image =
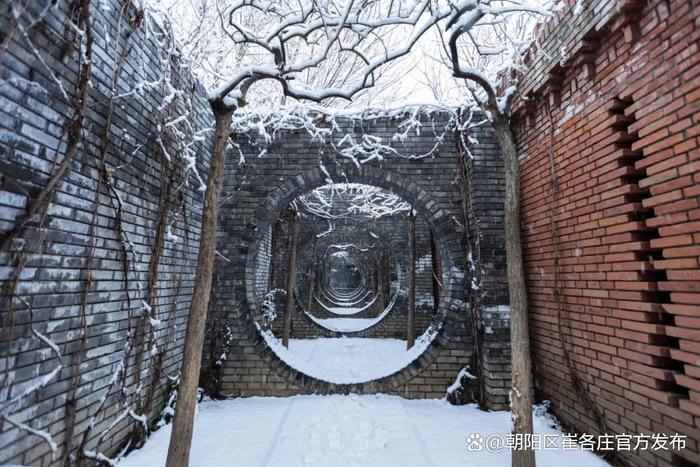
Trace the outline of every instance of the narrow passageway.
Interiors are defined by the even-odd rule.
[[[20,467],[595,467],[690,467],[700,462],[700,0],[1,0],[0,13],[0,465]]]
[[[490,452],[485,447],[468,449],[468,434],[479,433],[485,440],[490,434],[504,440],[510,431],[510,414],[503,412],[484,412],[473,406],[453,406],[443,400],[406,400],[397,396],[375,395],[334,395],[330,396],[295,396],[287,398],[264,398],[256,397],[222,401],[207,401],[200,404],[195,422],[190,467],[207,467],[232,465],[250,467],[500,467],[510,464],[508,449],[501,447]],[[536,433],[553,437],[559,449],[537,451],[538,467],[603,467],[609,465],[591,452],[585,452],[575,445],[564,450],[562,436],[551,416],[535,416]],[[155,467],[163,464],[171,429],[167,426],[154,434],[145,447],[132,453],[117,466],[122,467]]]

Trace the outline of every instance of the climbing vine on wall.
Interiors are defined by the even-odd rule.
[[[555,155],[555,130],[552,113],[549,103],[545,102],[545,108],[549,124],[548,149],[550,201],[549,210],[549,226],[553,249],[553,283],[552,292],[556,304],[557,332],[564,362],[574,391],[588,412],[593,418],[600,433],[607,433],[607,423],[605,418],[593,400],[591,395],[586,389],[583,384],[575,362],[569,349],[572,344],[566,340],[572,333],[565,307],[562,301],[560,269],[561,271],[561,253],[560,238],[556,219],[560,188],[557,176],[557,171]],[[615,452],[611,451],[608,455],[612,456]]]
[[[476,143],[466,132],[456,132],[456,142],[458,149],[460,171],[458,180],[464,237],[464,241],[467,247],[467,276],[465,296],[468,297],[469,309],[468,321],[474,342],[474,354],[470,368],[474,370],[478,386],[478,393],[475,398],[482,407],[485,403],[483,368],[481,355],[483,336],[483,327],[481,317],[481,295],[482,295],[480,246],[479,246],[481,235],[477,216],[474,210],[471,198],[471,188],[469,170],[471,155],[469,149],[470,145]],[[468,116],[467,121],[471,121],[471,115]]]
[[[28,3],[11,7],[11,25],[3,41],[0,59],[4,56],[14,34],[18,32],[53,79],[53,85],[59,89],[62,96],[70,105],[70,119],[63,125],[56,153],[65,145],[63,158],[49,178],[45,186],[34,196],[29,197],[25,213],[16,220],[13,227],[0,236],[0,252],[12,249],[10,264],[14,267],[11,277],[5,284],[3,293],[7,298],[7,326],[4,326],[3,340],[8,343],[5,358],[9,361],[15,335],[14,307],[19,303],[27,309],[30,317],[29,325],[32,334],[52,350],[58,361],[57,365],[37,383],[0,405],[0,418],[11,425],[40,438],[48,444],[55,459],[59,447],[49,433],[35,429],[28,425],[14,420],[11,415],[36,393],[58,376],[64,364],[64,359],[58,346],[46,336],[35,329],[33,319],[34,314],[31,301],[17,293],[18,281],[28,262],[29,254],[39,250],[43,241],[43,230],[49,206],[59,185],[64,178],[81,143],[92,70],[92,38],[90,0],[74,0],[71,4],[68,20],[85,33],[80,34],[70,28],[66,28],[63,48],[64,56],[71,49],[78,49],[78,77],[74,98],[70,99],[61,82],[46,64],[31,39],[29,31],[43,22],[48,6],[26,24],[22,16]],[[10,385],[9,367],[6,363],[3,379],[0,383],[0,389]],[[37,226],[30,230],[25,238],[19,238],[33,218]],[[40,87],[47,96],[50,91],[37,83],[29,83],[18,77],[15,81]]]
[[[19,77],[2,80],[0,85],[38,90],[47,96],[57,96],[70,106],[55,152],[55,165],[44,186],[29,196],[25,211],[0,238],[0,252],[10,252],[12,274],[2,287],[9,307],[2,323],[8,361],[14,351],[13,340],[20,337],[15,330],[13,312],[17,306],[29,311],[31,335],[49,348],[58,362],[53,369],[18,395],[0,404],[0,419],[47,442],[55,459],[65,466],[88,461],[111,465],[130,449],[143,443],[150,431],[154,410],[163,396],[172,406],[177,374],[168,373],[177,339],[176,317],[182,313],[183,284],[191,278],[196,252],[191,244],[196,240],[190,229],[192,194],[205,185],[198,171],[202,164],[198,157],[206,145],[209,122],[199,127],[194,118],[194,97],[199,91],[189,77],[188,65],[180,55],[167,19],[145,9],[141,2],[114,0],[95,5],[89,0],[48,2],[33,16],[31,0],[9,7],[9,25],[0,45],[0,61],[18,39],[52,79],[50,86]],[[63,183],[77,166],[90,182],[91,191],[81,281],[77,310],[74,350],[69,352],[33,326],[33,299],[17,288],[30,256],[40,253],[44,240],[45,223],[56,194],[65,189]],[[85,425],[85,411],[80,410],[88,342],[91,337],[92,314],[100,311],[96,300],[101,289],[98,256],[107,238],[114,238],[118,246],[119,278],[124,296],[123,307],[127,314],[121,352],[112,365],[112,373]],[[65,441],[60,447],[48,431],[39,430],[12,418],[43,388],[55,382],[63,370],[68,379],[64,408]],[[77,64],[75,90],[66,85],[60,71],[51,69],[42,56],[50,52],[34,44],[32,30],[44,27],[45,15],[59,16],[64,24],[63,43],[57,44],[66,63]],[[110,81],[105,91],[93,79],[95,37],[93,16],[115,9],[116,31],[107,31],[98,46],[115,50],[111,72],[103,61],[99,71],[108,73]],[[157,191],[145,229],[150,244],[145,251],[135,237],[134,206],[124,202],[124,193],[137,175],[143,193],[154,193],[150,185],[156,180]],[[116,115],[135,102],[156,106],[148,142],[140,135],[124,134]],[[101,445],[119,431],[121,437],[127,431],[116,459],[103,454]],[[153,147],[150,168],[146,173],[135,165],[136,156]],[[97,126],[86,118],[87,108],[104,107],[104,122]],[[10,365],[5,365],[0,390],[13,387]],[[158,59],[156,78],[151,80],[153,61],[149,55],[154,49]],[[170,298],[164,306],[161,295]],[[134,72],[141,78],[134,83]],[[128,65],[130,76],[123,74]]]

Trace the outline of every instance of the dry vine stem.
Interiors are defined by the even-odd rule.
[[[132,323],[132,300],[138,292],[138,303],[142,301],[136,250],[123,225],[124,206],[116,183],[115,172],[131,164],[130,159],[118,167],[110,168],[107,162],[112,155],[123,153],[123,148],[115,149],[109,136],[117,100],[137,94],[135,90],[118,96],[117,89],[122,82],[121,70],[131,50],[130,39],[143,23],[146,13],[130,0],[122,0],[116,37],[124,43],[113,70],[105,123],[95,157],[90,152],[92,146],[84,143],[85,112],[91,98],[93,35],[90,0],[75,0],[68,6],[47,2],[47,7],[25,27],[25,18],[17,16],[15,29],[22,32],[22,39],[30,41],[30,30],[40,24],[48,7],[56,7],[57,14],[66,14],[66,41],[58,46],[66,58],[77,50],[78,79],[72,98],[68,99],[70,114],[59,139],[56,163],[48,182],[28,203],[26,212],[0,240],[2,248],[9,248],[26,230],[28,239],[15,255],[13,277],[7,283],[11,295],[28,309],[33,336],[51,348],[59,360],[59,371],[65,360],[54,343],[33,328],[32,301],[15,294],[19,277],[27,262],[27,256],[43,238],[43,229],[49,206],[77,158],[78,151],[84,151],[83,163],[86,170],[92,171],[95,184],[89,223],[84,284],[79,300],[77,343],[85,343],[88,336],[87,325],[88,311],[92,309],[91,295],[97,282],[94,261],[101,241],[99,231],[104,225],[102,196],[107,195],[115,214],[108,220],[118,237],[123,271],[123,289],[126,293],[128,327],[123,352],[101,398],[91,412],[85,430],[77,434],[76,405],[81,378],[81,366],[85,350],[82,345],[71,355],[72,359],[66,363],[69,370],[65,409],[66,435],[59,462],[63,465],[72,465],[87,460],[109,464],[116,462],[99,452],[100,445],[126,417],[137,423],[121,454],[136,440],[145,437],[150,406],[161,377],[161,367],[168,345],[157,353],[153,352],[156,338],[153,321],[141,315],[141,328],[145,323],[151,326],[143,334]],[[158,285],[158,266],[165,237],[171,233],[169,218],[174,211],[171,205],[176,193],[183,204],[186,200],[183,193],[189,174],[197,171],[185,157],[171,163],[165,151],[165,145],[161,145],[163,169],[157,239],[152,243],[147,292],[147,301],[154,303]],[[173,87],[171,68],[179,65],[173,61],[174,46],[171,39],[170,46],[162,43],[161,64],[166,67],[158,81],[136,85],[140,92],[164,87],[166,97],[159,111],[170,106],[159,118],[170,118],[183,110],[174,107],[188,107],[189,92]],[[188,129],[178,130],[171,120],[158,127],[157,139],[177,147],[177,153],[190,155],[197,136],[189,122],[184,122]],[[151,356],[141,372],[151,379],[144,391],[134,389],[129,377],[134,350]],[[49,434],[15,422],[9,413],[14,407],[4,406],[2,416],[7,422],[44,439],[55,453],[58,448]],[[104,410],[110,395],[118,396],[121,412],[115,416]],[[99,435],[93,450],[86,450],[98,421],[110,423]],[[26,398],[53,380],[56,374],[56,368],[22,397]],[[11,336],[13,332],[12,306],[11,301],[8,314]],[[54,74],[49,73],[56,81],[55,86],[66,96],[65,90]],[[182,182],[178,187],[174,166],[180,171]],[[145,341],[140,347],[135,344],[142,334]],[[136,291],[130,282],[130,276],[136,279]],[[36,55],[40,52],[29,42]],[[180,291],[178,279],[175,294]],[[185,234],[188,238],[185,215]],[[122,27],[129,28],[122,35]],[[10,40],[8,36],[2,49]]]
[[[471,197],[469,178],[469,163],[467,159],[469,155],[468,145],[465,140],[463,131],[458,131],[456,141],[458,149],[459,164],[460,168],[458,181],[459,185],[461,210],[465,241],[468,246],[469,267],[471,271],[471,283],[466,284],[469,300],[469,319],[475,343],[475,352],[470,367],[476,374],[476,378],[479,382],[478,389],[479,393],[477,399],[479,405],[483,407],[485,402],[485,395],[483,379],[484,372],[481,352],[483,339],[483,327],[479,315],[481,307],[481,273],[480,244],[481,234],[478,222],[470,222],[470,219],[476,219]],[[473,229],[473,235],[470,235],[470,228]],[[472,120],[470,115],[468,121]]]
[[[520,227],[520,178],[519,163],[515,142],[510,126],[510,108],[516,89],[516,82],[502,83],[500,87],[482,70],[464,65],[458,42],[465,35],[479,52],[480,48],[472,33],[481,20],[489,16],[495,17],[522,12],[543,16],[551,14],[547,7],[515,1],[500,7],[492,7],[486,2],[469,2],[460,16],[448,22],[449,36],[449,65],[456,78],[463,79],[478,106],[487,113],[495,131],[505,165],[505,229],[506,255],[510,308],[512,385],[510,396],[513,426],[512,431],[516,434],[529,434],[533,432],[532,404],[533,400],[532,368],[527,310],[527,302]],[[535,454],[532,447],[512,450],[512,467],[531,467],[535,465]],[[487,22],[487,27],[497,27],[498,22]],[[515,76],[511,68],[503,76]]]
[[[97,168],[97,178],[93,201],[93,209],[91,215],[91,223],[89,228],[90,244],[87,251],[85,284],[81,294],[80,305],[80,313],[81,329],[79,350],[74,355],[72,365],[72,372],[69,389],[65,404],[66,427],[66,443],[62,458],[62,463],[67,466],[71,463],[70,455],[73,444],[77,402],[76,395],[80,381],[80,367],[84,357],[85,345],[88,335],[86,319],[88,303],[88,296],[94,282],[93,274],[93,262],[97,239],[96,229],[103,185],[107,178],[106,159],[109,146],[109,133],[114,111],[114,96],[111,96],[108,104],[107,121],[100,142],[100,153]],[[120,77],[122,66],[129,52],[128,40],[134,29],[127,32],[127,41],[116,63],[112,78],[112,89],[114,89]],[[131,2],[127,1],[122,7],[120,14],[120,20],[122,20]],[[92,42],[92,30],[88,28],[87,36],[89,41]]]
[[[27,263],[28,245],[40,242],[43,235],[43,227],[49,205],[59,184],[64,178],[82,139],[82,130],[87,103],[89,83],[92,72],[92,43],[90,9],[90,0],[79,0],[74,3],[72,10],[74,17],[70,19],[80,28],[86,31],[85,38],[77,33],[69,36],[78,41],[78,49],[84,41],[84,52],[80,63],[76,93],[72,105],[73,112],[71,118],[64,127],[58,142],[56,152],[62,148],[65,140],[64,158],[55,169],[48,182],[37,195],[29,200],[25,214],[15,221],[15,225],[0,238],[0,251],[7,249],[17,237],[22,234],[26,225],[37,215],[39,228],[34,231],[32,238],[16,255],[15,266],[12,279],[8,283],[9,300],[8,307],[9,335],[8,356],[11,350],[14,331],[13,302],[18,281],[22,271]],[[6,385],[9,368],[7,366],[1,386]],[[18,300],[24,303],[31,314],[31,305],[17,295]],[[30,40],[19,23],[19,17],[16,22],[16,27],[23,31],[25,39]],[[35,434],[39,433],[22,425],[20,428]],[[3,44],[3,53],[11,37],[8,33],[7,42]],[[41,339],[53,348],[54,344],[50,341]],[[9,417],[3,416],[4,420],[14,424]],[[66,38],[66,46],[72,43]],[[52,452],[56,449],[52,444]],[[50,379],[45,379],[45,385]]]
[[[549,224],[553,245],[553,288],[552,292],[556,303],[557,331],[564,361],[571,381],[571,386],[579,397],[587,411],[591,414],[597,426],[600,434],[608,433],[606,420],[603,413],[597,407],[591,395],[583,385],[574,361],[567,345],[566,336],[572,335],[569,319],[566,315],[566,309],[563,305],[560,283],[560,270],[561,266],[560,259],[560,237],[557,226],[557,206],[560,187],[556,175],[555,144],[553,116],[549,103],[545,101],[545,108],[547,113],[549,126],[548,145],[548,153],[551,197],[550,195],[550,215]],[[613,461],[614,451],[610,451],[607,456],[609,460]],[[568,333],[564,333],[565,325],[568,329]]]

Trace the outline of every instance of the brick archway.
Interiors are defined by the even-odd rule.
[[[333,221],[334,230],[327,234],[329,226],[319,222],[300,242],[299,273],[295,286],[295,303],[299,312],[292,317],[292,328],[296,330],[305,330],[301,334],[307,337],[373,337],[386,334],[380,328],[394,325],[386,321],[395,321],[393,312],[397,303],[401,304],[406,301],[399,297],[404,276],[402,266],[399,258],[402,246],[395,239],[385,240],[391,236],[384,228],[368,220],[363,221],[353,218],[344,218]],[[361,247],[372,249],[365,250],[354,245],[349,249],[360,248],[359,256],[364,258],[364,267],[370,262],[367,258],[371,257],[374,264],[373,279],[377,279],[377,262],[381,260],[384,268],[383,278],[387,281],[379,292],[380,282],[376,282],[377,290],[362,296],[356,305],[360,308],[359,312],[352,313],[352,318],[373,319],[384,316],[373,324],[366,323],[356,330],[340,330],[323,324],[319,319],[338,318],[339,315],[327,310],[328,304],[325,300],[320,282],[311,295],[310,283],[314,249],[317,245],[320,259],[321,252],[333,249],[333,243],[345,240],[345,236],[353,237],[357,235],[372,236],[371,243],[361,243]],[[332,234],[341,231],[340,240]],[[419,323],[417,329],[424,329],[423,323]],[[282,330],[277,326],[273,333],[278,333]],[[326,233],[320,237],[316,236]]]
[[[489,129],[480,129],[480,147],[473,150],[474,157],[469,177],[479,179],[471,189],[477,197],[468,213],[462,209],[458,183],[462,156],[454,139],[440,140],[431,157],[420,159],[389,157],[357,166],[349,160],[338,157],[331,143],[314,140],[302,131],[286,132],[266,146],[266,157],[256,158],[257,149],[242,137],[240,149],[246,157],[246,172],[242,173],[236,157],[231,157],[227,165],[219,232],[219,251],[223,257],[217,261],[209,321],[221,324],[228,330],[226,360],[222,362],[220,391],[229,395],[282,395],[318,392],[398,393],[414,397],[441,397],[462,367],[474,364],[477,343],[473,321],[469,315],[466,283],[471,283],[467,266],[468,237],[464,226],[474,221],[488,224],[496,234],[502,229],[502,221],[488,203],[503,202],[496,190],[501,186],[488,179],[496,171],[500,158]],[[310,377],[290,367],[269,349],[256,327],[260,317],[259,307],[269,272],[259,257],[268,247],[271,225],[282,209],[299,195],[326,184],[329,175],[334,181],[372,185],[392,192],[410,203],[424,222],[423,234],[432,233],[443,263],[444,283],[441,302],[434,320],[440,331],[427,349],[409,365],[389,376],[364,383],[339,385]],[[504,269],[497,256],[503,253],[501,234],[482,239],[489,247],[482,273],[486,278],[482,305],[493,306],[507,304]],[[398,124],[394,118],[378,118],[369,125],[352,120],[336,122],[343,130],[360,136],[368,133],[386,135],[396,131]],[[415,152],[435,147],[435,132],[424,130],[423,134],[410,137],[406,143]],[[507,404],[505,389],[487,396],[487,403],[495,409]],[[444,125],[448,115],[432,114],[424,117],[426,127]],[[497,331],[490,341],[499,349],[507,348],[507,333]],[[501,372],[490,372],[492,386],[502,387],[509,374]],[[505,369],[503,350],[497,350],[498,363]],[[488,328],[498,331],[506,321],[501,320]],[[465,213],[474,218],[466,222],[462,217]]]
[[[285,376],[295,383],[318,392],[341,392],[345,393],[390,392],[419,372],[421,368],[427,368],[434,362],[442,350],[449,347],[449,336],[458,333],[459,320],[457,311],[464,307],[464,261],[460,258],[462,250],[454,231],[449,213],[441,209],[424,190],[410,180],[402,180],[390,171],[379,167],[361,166],[359,170],[332,171],[332,179],[377,186],[392,191],[410,203],[419,214],[427,220],[429,227],[434,233],[437,247],[440,251],[445,269],[443,293],[439,309],[433,324],[439,331],[429,347],[415,361],[392,375],[373,381],[348,385],[340,385],[310,377],[289,366],[268,347],[258,348],[263,359],[273,367],[280,369]],[[316,167],[303,173],[276,189],[261,206],[253,217],[254,221],[247,226],[245,237],[253,239],[255,232],[265,232],[283,208],[298,196],[326,183],[328,176]],[[263,320],[258,305],[261,290],[255,279],[258,275],[259,249],[262,238],[250,242],[240,252],[246,254],[245,283],[247,329],[256,329]]]

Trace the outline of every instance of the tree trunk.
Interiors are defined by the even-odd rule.
[[[312,261],[310,273],[309,291],[307,311],[311,314],[312,310],[313,300],[315,292],[315,286],[317,273],[318,251],[317,238],[314,238],[313,245]]]
[[[391,283],[392,279],[391,274],[391,263],[389,253],[387,249],[383,257],[382,266],[383,286],[383,290],[385,301],[385,307],[388,306],[391,296]]]
[[[196,271],[196,277],[184,345],[184,351],[175,412],[167,459],[166,467],[174,467],[187,466],[192,437],[194,413],[201,362],[205,324],[209,301],[212,280],[216,241],[218,202],[223,181],[226,148],[230,132],[231,113],[215,113],[215,130],[212,151],[212,156],[203,206],[199,256]]]
[[[527,300],[522,253],[520,222],[520,180],[519,165],[513,136],[507,118],[494,114],[494,129],[501,148],[505,164],[505,228],[507,271],[510,301],[511,327],[511,344],[512,386],[510,395],[513,425],[512,431],[516,434],[531,434],[533,430],[532,407],[533,398],[532,389],[532,376],[527,307]],[[535,454],[532,449],[512,450],[512,467],[535,467]]]
[[[384,256],[380,254],[377,259],[377,297],[380,313],[383,312],[386,306],[385,293],[385,289],[384,284],[385,280],[383,268]]]
[[[378,297],[380,289],[379,283],[380,281],[379,275],[379,271],[378,267],[380,262],[378,255],[377,254],[375,265],[374,273],[372,277],[374,289],[375,297]],[[363,276],[363,281],[364,279],[364,274]]]
[[[439,306],[442,287],[441,280],[442,274],[442,270],[439,253],[438,253],[433,234],[431,230],[430,235],[431,261],[432,271],[433,313],[437,313]]]
[[[286,301],[286,306],[284,318],[283,340],[282,341],[283,345],[288,348],[291,328],[291,321],[294,308],[294,298],[295,274],[297,251],[299,235],[299,215],[295,211],[292,216],[291,225],[290,253],[288,260],[286,287],[287,294]]]
[[[409,215],[408,252],[408,306],[407,329],[407,350],[413,347],[415,339],[415,258],[416,254],[415,237],[415,214],[412,210]]]

